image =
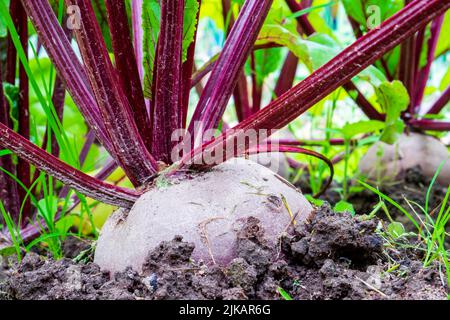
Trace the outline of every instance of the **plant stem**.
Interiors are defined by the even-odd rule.
[[[199,18],[201,7],[201,0],[197,0],[198,2],[199,9],[197,13],[195,31],[194,38],[193,42],[189,46],[187,54],[187,58],[185,62],[183,62],[182,69],[182,78],[181,82],[182,86],[182,107],[183,115],[182,120],[183,128],[185,128],[187,124],[187,119],[191,87],[192,77],[194,70],[194,65],[195,61],[194,61],[197,36]]]
[[[143,58],[143,40],[142,17],[142,10],[143,0],[132,0],[131,10],[132,14],[132,21],[133,37],[134,51],[138,70],[140,79],[142,83],[144,77]]]
[[[125,1],[107,0],[105,2],[108,15],[108,22],[110,29],[115,60],[115,66],[121,82],[123,90],[127,98],[132,111],[135,122],[148,150],[151,150],[151,133],[150,118],[146,106],[137,64],[136,58],[130,48],[133,47],[125,4]]]
[[[57,76],[56,76],[54,84],[53,92],[52,97],[52,102],[55,109],[56,114],[59,120],[62,124],[63,119],[64,109],[64,105],[66,88],[62,80]],[[51,142],[51,154],[58,157],[60,152],[60,148],[55,137],[54,133],[52,133]],[[46,131],[43,138],[42,149],[46,150],[48,142],[48,136],[50,129],[48,125]],[[35,176],[36,178],[36,173]]]
[[[0,198],[6,210],[6,211],[10,213],[12,217],[18,217],[20,213],[20,203],[18,193],[17,184],[6,174],[0,171]],[[7,126],[10,121],[8,104],[4,96],[3,89],[3,84],[1,74],[1,63],[0,66],[0,123],[1,123]],[[0,157],[0,167],[14,175],[15,173],[15,167],[12,158],[9,154],[4,156]],[[2,221],[1,217],[0,221]]]
[[[189,127],[189,131],[193,139],[192,143],[199,141],[205,131],[216,127],[223,115],[224,111],[238,79],[239,75],[251,50],[271,6],[273,0],[247,0],[244,4],[239,16],[232,29],[218,60],[215,65],[209,80],[203,92]],[[198,120],[200,127],[195,137],[194,135],[194,129]]]
[[[353,98],[357,104],[362,110],[370,119],[379,120],[383,120],[384,116],[380,114],[364,96],[359,90],[350,80],[349,82],[344,84],[343,86],[346,91],[355,91],[357,96]],[[314,27],[310,23],[306,15],[302,15],[297,17],[297,21],[304,33],[308,36],[312,35],[315,31]],[[305,9],[302,5],[296,2],[296,0],[286,0],[289,7],[293,13]]]
[[[303,32],[307,35],[311,35],[316,32],[314,28],[310,22],[307,17],[307,15],[302,15],[296,18]],[[296,0],[286,0],[286,2],[289,8],[292,12],[293,13],[303,10],[306,8],[302,3],[300,3]]]
[[[343,189],[343,200],[346,201],[348,200],[348,167],[350,155],[350,141],[346,140],[344,146],[345,144],[344,159],[344,170]]]
[[[251,117],[223,134],[211,142],[196,149],[182,159],[177,167],[183,167],[199,163],[211,163],[214,158],[214,165],[226,160],[230,157],[241,155],[257,141],[248,141],[238,144],[236,143],[248,134],[248,130],[255,130],[258,135],[262,129],[269,130],[269,135],[288,124],[349,80],[396,46],[405,40],[431,20],[444,12],[450,7],[450,1],[434,0],[416,0],[386,21],[377,29],[373,29],[339,54],[333,59],[285,94]],[[233,153],[226,153],[228,147],[233,146]]]
[[[16,76],[17,58],[17,51],[11,36],[8,32],[7,45],[7,55],[5,75],[5,81],[10,84],[15,85]],[[16,12],[17,12],[19,3],[16,1],[10,1],[9,14],[13,20],[14,26],[18,24]]]
[[[416,62],[415,53],[415,38],[413,33],[410,38],[405,41],[401,46],[400,62],[398,78],[404,85],[408,92],[410,96],[410,103],[408,109],[408,113],[412,116],[415,103],[413,94],[414,94],[415,69],[415,60]],[[412,0],[405,0],[405,5],[408,5]]]
[[[43,218],[39,220],[41,221],[35,223],[31,223],[20,231],[21,236],[24,243],[28,243],[32,241],[38,237],[41,233],[47,231],[48,227]],[[109,161],[95,177],[97,179],[103,181],[107,179],[118,167],[115,161]],[[76,194],[71,199],[73,203],[69,209],[65,210],[61,207],[59,207],[55,215],[54,221],[57,221],[61,218],[62,214],[70,213],[80,202],[80,200]],[[61,199],[66,197],[68,193],[62,192],[66,190],[64,187],[59,194],[59,198]],[[69,190],[67,187],[67,192]]]
[[[297,57],[291,52],[289,52],[286,58],[282,68],[280,72],[280,75],[274,90],[275,98],[279,97],[290,89],[292,88],[295,78],[297,67],[299,61]]]
[[[241,71],[238,77],[237,83],[233,92],[233,97],[238,121],[242,121],[246,118],[251,114],[248,92],[248,88],[246,76],[244,70]],[[228,22],[228,27],[226,30],[227,37],[228,36],[235,22],[233,14],[231,10],[231,4],[230,0],[222,0],[222,11],[224,26],[227,27]]]
[[[152,175],[156,172],[157,164],[154,158],[148,151],[140,135],[129,104],[116,73],[111,63],[106,46],[91,3],[87,1],[75,0],[67,0],[68,5],[77,5],[82,16],[80,28],[74,30],[91,85],[114,151],[112,155],[121,166],[134,185],[138,187],[148,183]]]
[[[450,122],[441,121],[437,121],[425,119],[421,119],[417,120],[413,119],[408,122],[409,125],[418,129],[424,130],[437,131],[450,131]]]
[[[322,140],[306,140],[286,139],[282,139],[276,140],[276,142],[283,145],[300,146],[324,146],[328,145],[335,146],[340,146],[345,145],[345,140],[340,138],[334,138],[336,139]],[[349,142],[353,145],[357,143],[360,139],[353,139]]]
[[[447,105],[450,100],[450,84],[441,96],[433,105],[427,113],[428,114],[437,114]]]
[[[195,86],[209,73],[213,70],[216,64],[217,60],[220,55],[220,53],[219,53],[214,56],[199,69],[195,71],[193,75],[191,84],[191,88]],[[275,48],[278,47],[282,47],[282,46],[275,43],[268,43],[264,44],[258,45],[253,46],[253,51],[265,49]]]
[[[334,172],[334,167],[332,162],[328,158],[317,152],[299,147],[282,145],[277,144],[273,145],[269,144],[267,145],[258,145],[248,150],[248,154],[271,153],[271,152],[294,153],[302,154],[310,156],[321,160],[326,163],[330,171],[330,175],[328,179],[326,184],[313,196],[317,198],[321,196],[328,188],[331,184],[333,180]]]
[[[431,36],[428,42],[428,46],[427,61],[426,66],[419,72],[417,81],[415,95],[416,93],[415,102],[415,111],[418,111],[423,99],[427,83],[431,69],[432,64],[434,60],[438,41],[444,19],[444,15],[443,15],[434,20],[431,26]]]
[[[425,33],[427,29],[426,25],[425,27],[420,30],[417,34],[415,41],[415,51],[414,58],[415,56],[414,69],[414,73],[417,77],[416,82],[418,82],[419,81],[418,74],[420,67],[420,62],[425,39]],[[417,83],[414,84],[417,85]]]
[[[161,27],[157,49],[158,65],[156,69],[155,103],[152,120],[152,135],[153,139],[152,148],[152,152],[156,159],[167,164],[171,164],[171,150],[179,141],[171,141],[172,134],[176,131],[183,128],[182,88],[181,85],[182,51],[183,23],[184,15],[184,0],[169,0],[161,2]]]
[[[356,97],[354,97],[355,102],[369,119],[384,121],[385,117],[386,116],[380,113],[379,113],[365,97],[359,90],[356,86],[351,80],[343,85],[343,87],[347,92],[351,91],[355,91],[356,95]]]
[[[233,92],[233,97],[235,105],[238,121],[242,121],[251,115],[247,81],[246,76],[244,70],[239,74],[236,86]]]
[[[80,171],[66,164],[55,157],[39,148],[4,125],[0,123],[0,145],[8,149],[17,154],[17,156],[27,161],[40,170],[52,176],[83,194],[99,201],[109,204],[126,208],[130,208],[137,199],[139,195],[134,191],[110,185],[87,175]]]
[[[63,120],[64,110],[64,106],[66,91],[66,87],[62,79],[57,75],[56,75],[53,88],[52,97],[52,103],[57,117],[62,125]],[[47,125],[46,130],[43,138],[42,149],[46,150],[48,146],[48,136],[51,132],[51,151],[50,153],[56,157],[59,157],[60,149],[55,133],[52,132],[48,122]],[[65,27],[63,27],[66,37],[70,41],[72,37],[72,32],[67,26],[67,20],[63,18],[63,23],[65,23]],[[35,172],[32,180],[33,182],[32,184],[38,179],[40,174],[39,170],[35,170]]]
[[[65,92],[66,89],[64,84],[58,76],[56,76],[53,91],[52,98],[52,102],[55,109],[55,113],[62,124],[64,108]],[[47,150],[49,140],[47,135],[51,134],[51,138],[50,149],[49,153],[58,158],[60,151],[60,147],[57,141],[55,134],[51,130],[50,126],[47,124],[46,130],[44,134],[43,141],[41,149]],[[32,178],[30,186],[36,182],[39,177],[41,173],[38,169],[36,169]]]
[[[40,39],[57,70],[59,75],[64,82],[75,103],[79,108],[90,127],[95,130],[99,140],[112,155],[114,152],[99,109],[92,94],[85,71],[66,36],[65,32],[59,24],[58,20],[51,7],[47,1],[43,1],[21,0],[23,5],[37,32]]]
[[[19,97],[18,106],[19,114],[18,125],[19,123],[18,131],[20,135],[29,140],[30,138],[29,91],[29,83],[27,74],[22,64],[19,64]],[[28,24],[27,15],[22,5],[18,2],[15,14],[17,18],[17,23],[16,27],[18,30],[21,44],[26,54],[28,53]],[[27,188],[29,188],[31,184],[30,169],[31,169],[29,163],[19,158],[17,166],[17,177],[23,184]],[[23,208],[20,221],[23,227],[27,223],[31,213],[31,203],[29,199],[27,201],[27,195],[25,190],[19,187],[19,197]],[[17,223],[19,217],[15,217]]]
[[[252,83],[252,108],[251,110],[252,114],[255,113],[260,110],[261,106],[262,94],[262,89],[263,85],[258,83],[256,67],[256,64],[254,52],[252,52],[251,55],[251,67],[252,77],[251,75]]]

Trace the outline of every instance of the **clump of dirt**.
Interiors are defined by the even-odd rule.
[[[361,268],[362,269],[368,265],[376,263],[382,256],[382,242],[380,237],[375,234],[375,230],[377,225],[375,220],[359,221],[356,219],[352,219],[346,214],[334,214],[328,207],[324,207],[321,211],[318,212],[310,224],[303,224],[298,226],[294,237],[288,238],[289,242],[285,246],[285,250],[289,252],[292,257],[302,265],[320,267],[329,259],[337,261],[344,259],[355,269]]]
[[[249,217],[236,235],[238,240],[237,248],[238,256],[226,268],[194,262],[191,257],[195,245],[183,241],[182,237],[176,237],[171,241],[162,243],[149,253],[141,275],[130,269],[112,276],[91,262],[83,264],[67,259],[56,261],[31,253],[19,264],[14,262],[0,273],[0,298],[19,299],[227,299],[281,299],[280,287],[295,299],[446,299],[446,289],[441,281],[439,270],[436,266],[424,269],[413,252],[388,252],[377,232],[378,224],[376,220],[362,221],[347,214],[333,213],[328,204],[320,208],[304,223],[294,226],[292,233],[283,235],[276,246],[269,246],[265,240],[265,231],[256,218]],[[392,268],[393,259],[396,267]]]

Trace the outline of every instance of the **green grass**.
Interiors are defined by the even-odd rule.
[[[450,220],[450,186],[448,186],[444,199],[440,206],[432,210],[429,205],[430,201],[431,192],[442,169],[444,163],[442,163],[436,172],[427,190],[425,198],[425,208],[417,203],[406,198],[404,200],[408,207],[406,208],[384,193],[362,181],[359,181],[364,187],[378,195],[381,200],[374,210],[371,215],[382,208],[391,222],[389,233],[395,238],[399,238],[401,235],[399,231],[399,223],[394,221],[389,214],[385,202],[391,204],[407,217],[417,230],[415,235],[425,246],[423,262],[424,267],[430,267],[435,261],[445,268],[447,279],[447,284],[450,288],[450,271],[449,254],[448,250],[445,246],[446,239],[450,236],[446,230]],[[394,238],[394,244],[401,246],[405,246],[405,244],[397,242]],[[397,231],[397,236],[391,232]],[[422,214],[425,218],[420,218]],[[419,250],[421,248],[414,248]]]
[[[51,66],[48,79],[32,42],[28,42],[37,67],[34,73],[28,61],[28,55],[21,44],[20,39],[5,3],[0,2],[0,16],[7,28],[17,51],[20,62],[27,74],[31,88],[30,93],[34,92],[40,105],[46,116],[49,132],[46,151],[51,152],[51,133],[54,135],[60,148],[61,156],[68,164],[76,168],[81,169],[75,140],[71,142],[58,116],[52,101],[52,92],[56,74],[55,69]],[[58,207],[62,208],[63,212],[70,206],[70,202],[73,191],[64,199],[58,199],[54,178],[42,173],[30,188],[26,188],[14,175],[0,168],[0,170],[17,182],[19,187],[26,191],[26,200],[30,198],[33,205],[37,210],[37,217],[44,219],[45,227],[41,225],[42,235],[25,248],[18,233],[21,218],[15,223],[0,201],[3,216],[15,247],[21,247],[25,252],[35,245],[43,242],[55,258],[61,257],[61,240],[67,236],[67,232],[62,232],[56,227],[55,215]],[[81,201],[80,217],[86,214],[93,225],[92,213],[85,197],[77,193]],[[37,137],[38,131],[35,125],[31,129],[32,141],[37,142],[41,140]],[[58,15],[61,22],[64,12],[64,2],[59,1]],[[0,150],[0,156],[11,155],[9,150]],[[23,201],[20,212],[21,217],[25,201]],[[37,195],[42,195],[40,200],[35,199]]]
[[[36,95],[48,119],[48,123],[57,140],[62,152],[68,160],[69,164],[79,169],[78,157],[74,149],[70,147],[70,143],[68,138],[64,131],[61,121],[58,118],[53,104],[51,99],[46,99],[45,94],[43,94],[36,78],[36,77],[31,70],[25,51],[21,44],[19,36],[9,13],[7,6],[2,2],[0,2],[0,15],[6,24],[12,40],[16,48],[19,59],[28,76],[30,84]]]
[[[6,211],[4,207],[3,202],[0,201],[0,212],[6,224],[6,226],[10,235],[10,238],[15,252],[19,262],[21,262],[22,258],[22,246],[23,242],[20,235],[20,227],[16,224],[14,222],[10,214]],[[0,252],[2,252],[1,255],[4,255],[4,250],[6,249],[1,249]]]
[[[283,299],[289,301],[294,299],[283,289],[284,288],[279,287],[278,286],[277,290],[279,294],[280,294]]]

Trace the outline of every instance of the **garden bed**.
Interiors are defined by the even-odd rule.
[[[345,213],[333,213],[328,204],[324,205],[315,212],[306,223],[297,225],[292,235],[283,237],[277,247],[265,246],[264,233],[256,219],[249,218],[242,230],[238,233],[238,257],[226,268],[202,265],[189,259],[194,246],[177,237],[170,242],[164,242],[149,253],[142,275],[130,269],[113,275],[103,271],[85,255],[80,263],[68,258],[57,261],[35,253],[27,254],[21,264],[10,260],[3,260],[0,275],[0,299],[203,299],[343,299],[444,299],[448,296],[444,285],[445,273],[436,265],[423,269],[419,251],[384,246],[383,231],[379,229],[381,225],[377,219],[365,220]],[[86,248],[85,243],[75,244],[72,238],[66,247],[69,256],[73,257]]]

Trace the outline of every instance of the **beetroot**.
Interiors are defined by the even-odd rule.
[[[249,216],[259,219],[272,246],[277,243],[280,235],[288,231],[293,224],[304,220],[311,214],[313,208],[300,192],[288,182],[265,167],[245,159],[233,159],[208,171],[179,179],[165,180],[142,196],[130,211],[119,210],[109,219],[103,228],[97,244],[95,260],[101,267],[111,271],[123,271],[128,265],[140,271],[148,252],[164,240],[170,241],[175,235],[182,235],[184,240],[196,244],[192,257],[197,260],[224,265],[236,257],[236,233]]]
[[[442,142],[435,138],[430,136],[416,133],[410,133],[409,135],[403,134],[399,139],[396,144],[391,145],[381,142],[374,144],[360,161],[359,165],[361,173],[381,184],[391,182],[400,177],[409,169],[419,166],[424,176],[429,178],[433,177],[441,163],[445,163],[441,170],[437,180],[442,185],[450,185],[450,161],[448,149]]]

